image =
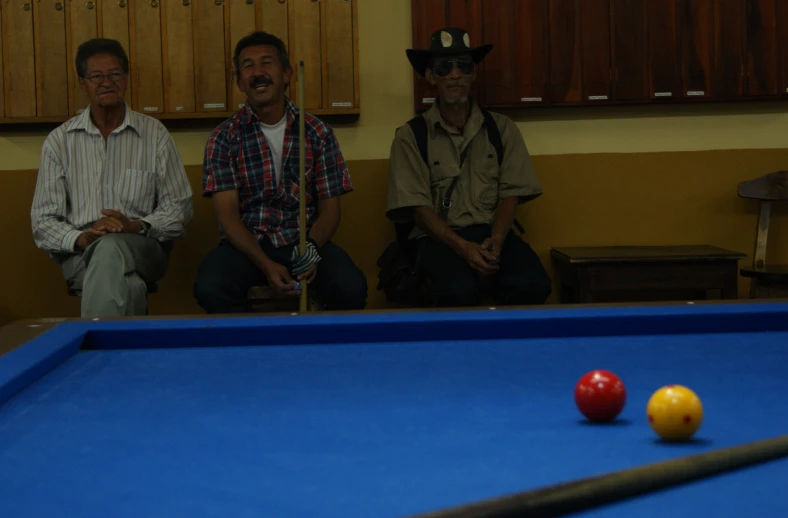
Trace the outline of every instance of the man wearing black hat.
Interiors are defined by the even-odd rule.
[[[471,85],[476,78],[477,66],[493,46],[471,47],[469,34],[464,29],[446,28],[433,33],[429,50],[408,49],[407,55],[414,69],[437,89],[436,102],[429,110],[397,129],[391,149],[386,215],[396,224],[399,237],[407,239],[407,248],[416,256],[424,275],[430,280],[435,304],[439,306],[471,306],[479,304],[480,281],[493,286],[498,304],[543,304],[551,291],[550,280],[541,262],[530,246],[512,232],[517,205],[537,198],[542,191],[521,133],[510,118],[482,109],[470,96]]]

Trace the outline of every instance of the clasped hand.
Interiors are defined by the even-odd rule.
[[[463,248],[463,256],[470,266],[476,271],[484,276],[488,276],[497,272],[499,268],[501,245],[497,240],[491,238],[487,238],[480,244],[472,242],[466,242]]]
[[[107,209],[102,210],[103,217],[96,221],[93,226],[83,231],[77,240],[76,247],[79,249],[84,249],[99,238],[109,233],[139,233],[141,229],[139,222],[130,220],[121,212],[117,210]]]

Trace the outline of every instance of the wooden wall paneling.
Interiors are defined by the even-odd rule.
[[[682,98],[681,60],[680,55],[678,17],[679,0],[646,0],[647,45],[648,63],[648,96],[653,101],[668,101]]]
[[[354,39],[354,26],[357,22],[354,12],[358,0],[321,0],[324,7],[325,60],[326,66],[324,75],[325,81],[324,106],[331,110],[354,108],[357,104],[355,66],[356,43]]]
[[[678,23],[680,30],[680,49],[683,91],[683,97],[695,100],[707,99],[711,98],[712,74],[712,29],[713,9],[712,0],[680,0],[680,8],[678,12]]]
[[[412,48],[428,48],[432,32],[446,26],[447,18],[447,0],[411,0],[412,24]],[[418,113],[429,108],[434,101],[436,93],[435,88],[431,86],[427,80],[419,75],[413,69],[414,85],[414,110]],[[403,55],[403,59],[407,60],[407,57]]]
[[[262,11],[261,7],[263,2],[259,0],[250,2],[246,0],[229,0],[228,26],[227,30],[228,40],[226,52],[228,67],[230,71],[230,78],[228,82],[229,96],[230,100],[228,111],[236,111],[246,103],[246,95],[237,87],[236,76],[236,71],[233,60],[235,46],[241,38],[255,31]]]
[[[163,42],[162,52],[163,62],[164,90],[164,111],[168,113],[192,113],[196,112],[195,89],[195,64],[193,34],[193,2],[180,0],[164,0],[162,8],[163,20],[162,26]]]
[[[484,105],[496,107],[543,105],[547,102],[548,12],[548,0],[483,0],[482,9],[483,27],[483,42],[495,45],[485,60],[483,73],[480,79],[483,85]]]
[[[305,96],[306,110],[318,110],[323,108],[323,71],[321,16],[321,9],[319,0],[287,0],[290,8],[289,15],[290,48],[293,56],[292,100],[297,104],[299,99],[298,68],[299,61],[303,60],[305,64]]]
[[[788,95],[788,2],[777,0],[776,5],[776,20],[777,42],[778,76],[778,94],[784,96]]]
[[[612,52],[614,67],[614,99],[618,101],[634,101],[645,100],[648,95],[647,81],[648,73],[647,45],[646,0],[613,0],[612,9]]]
[[[745,77],[746,95],[751,96],[774,96],[779,93],[778,78],[778,52],[780,48],[777,38],[777,13],[778,5],[787,3],[779,0],[748,0],[746,4],[746,28]]]
[[[227,70],[225,40],[225,17],[224,0],[198,0],[193,2],[194,8],[194,44],[195,66],[197,74],[196,96],[197,112],[227,111]]]
[[[583,99],[585,103],[606,102],[611,101],[611,80],[612,72],[611,65],[610,0],[584,0],[579,3],[580,9],[581,39],[581,64],[583,79]]]
[[[287,45],[290,64],[293,69],[293,78],[285,93],[295,102],[297,102],[298,92],[296,83],[297,75],[297,63],[293,58],[293,45],[290,36],[290,10],[287,3],[293,0],[284,1],[280,0],[261,0],[261,5],[258,29],[272,34],[278,37]]]
[[[80,45],[85,42],[98,36],[97,17],[97,3],[92,0],[68,0],[68,9],[66,13],[67,35],[69,50],[69,60],[68,67],[70,88],[70,110],[72,115],[82,112],[89,104],[89,99],[83,92],[79,83],[75,65],[76,54]]]
[[[36,88],[35,67],[31,65],[30,57],[34,55],[34,34],[32,0],[6,2],[2,11],[2,31],[4,38],[3,46],[4,58],[5,108],[5,117],[36,117]]]
[[[35,34],[35,54],[37,117],[69,116],[69,92],[63,86],[68,76],[68,62],[67,53],[65,9],[62,0],[38,0],[33,4]]]
[[[745,13],[744,8],[746,0],[714,0],[713,9],[713,82],[712,90],[714,99],[728,99],[742,97],[744,90],[744,85]]]
[[[472,48],[483,44],[483,32],[482,9],[481,0],[447,0],[446,25],[444,26],[464,28],[469,34],[470,44]],[[482,62],[479,66],[477,72],[477,79],[473,84],[470,91],[470,95],[478,101],[484,102],[481,81],[484,72],[485,62]]]
[[[580,26],[581,28],[579,0],[550,0],[549,9],[549,34],[550,40],[549,75],[550,101],[555,104],[578,103],[582,100],[583,91],[582,76],[581,43]]]
[[[117,40],[122,46],[127,55],[130,56],[129,15],[129,9],[128,0],[102,0],[98,3],[99,29],[99,35],[102,37]],[[127,103],[131,104],[133,97],[133,85],[130,79],[127,83],[126,99]]]
[[[130,22],[131,46],[132,80],[135,86],[134,91],[135,96],[133,104],[136,110],[148,114],[164,113],[161,20],[160,3],[156,0],[136,0],[132,3],[133,11]]]

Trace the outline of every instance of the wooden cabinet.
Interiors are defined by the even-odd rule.
[[[782,99],[788,97],[788,2],[782,0],[412,0],[413,47],[426,48],[433,31],[446,26],[459,26],[468,30],[475,44],[492,43],[494,48],[480,68],[476,98],[489,108],[507,108],[676,102],[743,101],[754,99]],[[429,106],[435,93],[423,79],[416,77],[414,81],[415,108],[419,112]]]
[[[2,10],[2,22],[4,78],[5,92],[5,112],[7,117],[36,117],[36,96],[31,93],[36,91],[35,68],[29,59],[16,59],[17,53],[28,56],[34,55],[33,0],[23,2],[5,3]]]
[[[524,105],[543,104],[547,102],[548,70],[548,34],[547,30],[548,14],[548,0],[483,0],[482,7],[484,27],[483,33],[490,36],[484,42],[493,44],[496,51],[489,54],[484,62],[483,73],[480,78],[484,86],[484,98],[489,105],[513,107]],[[522,63],[521,67],[511,67],[512,62]]]
[[[35,54],[39,58],[35,60],[36,74],[36,93],[37,115],[42,117],[53,116],[69,116],[69,99],[68,90],[63,88],[63,80],[68,74],[67,70],[68,64],[66,48],[65,11],[61,0],[38,0],[33,10],[35,34]]]
[[[80,43],[96,37],[116,39],[122,44],[130,59],[127,101],[135,110],[160,118],[226,118],[245,103],[245,96],[237,87],[233,69],[234,48],[238,40],[256,30],[264,30],[281,38],[287,46],[294,72],[293,82],[286,91],[297,103],[297,62],[304,59],[306,67],[306,109],[317,115],[360,114],[358,58],[357,0],[1,0],[0,8],[0,123],[61,122],[85,109],[89,102],[79,83],[75,60]]]

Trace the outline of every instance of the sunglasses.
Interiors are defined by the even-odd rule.
[[[461,74],[466,75],[472,74],[475,68],[475,61],[468,59],[447,59],[436,61],[433,68],[433,72],[440,77],[444,77],[450,74],[454,66],[456,65]]]

